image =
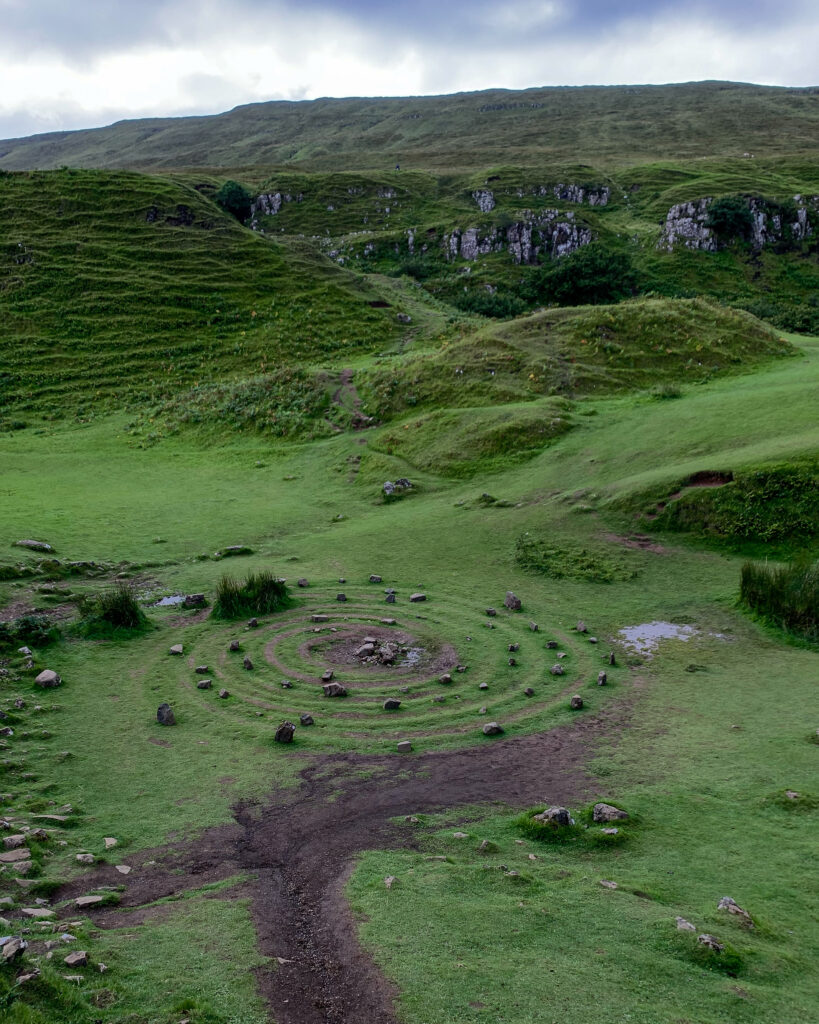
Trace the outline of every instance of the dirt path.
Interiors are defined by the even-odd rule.
[[[56,894],[63,899],[89,891],[92,885],[126,884],[120,908],[91,913],[100,927],[122,927],[132,915],[151,916],[144,904],[242,872],[250,874],[251,909],[262,953],[274,959],[271,967],[258,970],[258,983],[278,1024],[395,1024],[394,990],[358,942],[355,923],[342,893],[356,853],[368,849],[413,846],[414,832],[389,820],[399,816],[493,803],[516,809],[539,802],[575,803],[591,785],[584,768],[597,737],[618,735],[629,719],[631,701],[627,699],[609,705],[603,712],[578,718],[575,724],[543,734],[491,742],[464,750],[406,757],[344,755],[310,759],[302,771],[300,788],[278,792],[265,804],[240,804],[235,811],[235,824],[209,830],[190,845],[147,852],[129,860],[135,870],[125,879],[110,866],[102,866]]]

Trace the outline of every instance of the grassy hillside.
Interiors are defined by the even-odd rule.
[[[247,376],[292,363],[338,358],[391,347],[400,328],[374,288],[304,249],[285,249],[248,231],[190,186],[169,180],[126,173],[67,171],[0,176],[0,316],[4,325],[0,347],[0,404],[7,416],[11,410],[36,408],[54,416],[124,404],[177,392],[180,387],[238,375]]]
[[[55,133],[0,142],[0,166],[9,169],[53,168],[58,166],[152,168],[297,166],[337,171],[359,168],[466,168],[504,162],[527,164],[554,161],[604,162],[620,165],[667,158],[784,154],[816,149],[819,95],[815,89],[777,88],[725,82],[703,82],[668,86],[555,87],[519,91],[497,90],[434,97],[323,99],[313,101],[256,103],[214,116],[126,121],[101,129]]]

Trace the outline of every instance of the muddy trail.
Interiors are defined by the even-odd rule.
[[[491,742],[462,750],[406,757],[342,755],[309,759],[304,766],[299,787],[277,792],[265,803],[242,803],[235,808],[235,823],[208,830],[193,843],[151,851],[129,859],[134,873],[124,878],[110,865],[100,866],[56,894],[62,899],[88,892],[93,885],[125,884],[120,905],[90,912],[99,927],[127,927],[168,908],[148,906],[155,901],[244,872],[252,879],[239,892],[251,896],[251,910],[261,952],[272,959],[271,966],[257,970],[258,983],[277,1024],[396,1024],[393,989],[358,942],[356,925],[342,892],[357,853],[369,849],[414,847],[421,830],[390,819],[415,814],[493,804],[514,810],[540,802],[571,803],[583,797],[592,784],[583,766],[592,755],[596,738],[617,736],[629,720],[631,699],[611,703],[601,714],[580,717],[574,724],[542,734]]]

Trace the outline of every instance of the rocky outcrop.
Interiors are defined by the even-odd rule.
[[[496,204],[493,192],[487,189],[473,191],[472,196],[482,213],[489,213],[495,208]]]
[[[521,219],[506,227],[472,227],[464,229],[456,229],[443,237],[447,260],[459,258],[471,261],[494,252],[508,251],[517,264],[536,264],[540,255],[556,257],[566,255],[591,242],[594,236],[591,229],[576,222],[572,212],[564,213],[555,209],[547,209],[539,212],[525,211]]]
[[[606,206],[611,196],[611,189],[607,186],[585,186],[569,183],[559,183],[554,185],[536,185],[527,189],[505,190],[504,195],[513,195],[520,199],[530,196],[553,196],[561,201],[594,206]],[[472,192],[472,197],[482,212],[487,213],[492,211],[497,204],[494,191],[487,189],[480,189]]]
[[[275,192],[273,193],[262,193],[255,198],[251,205],[251,226],[255,231],[259,226],[258,217],[263,216],[273,216],[279,213],[285,203],[302,202],[304,198],[303,193],[293,195],[289,193]]]
[[[799,243],[810,237],[814,233],[810,218],[810,211],[819,211],[819,196],[807,197],[796,194],[787,206],[762,198],[747,196],[747,204],[752,216],[752,229],[749,241],[755,249],[761,249],[766,245],[788,241]],[[670,252],[678,245],[704,251],[716,251],[719,245],[718,240],[708,224],[710,206],[714,201],[713,197],[704,197],[697,200],[674,205],[669,209],[657,247]]]

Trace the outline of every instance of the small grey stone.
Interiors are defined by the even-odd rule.
[[[694,932],[696,930],[695,925],[684,918],[680,916],[676,916],[676,925],[678,930]]]
[[[230,697],[230,692],[225,688],[221,688],[218,693],[218,697],[221,699],[226,699]]]
[[[53,688],[58,687],[61,683],[61,677],[55,672],[51,670],[44,670],[38,674],[35,680],[35,683],[42,688]]]
[[[314,720],[312,716],[308,713],[304,713],[300,715],[300,724],[304,727],[310,726],[314,725]]]
[[[408,753],[412,751],[412,746],[411,742],[406,740],[402,740],[397,742],[397,751],[400,753]]]
[[[425,594],[421,593],[415,593],[410,596],[410,603],[416,603],[425,602],[427,599]]]
[[[212,679],[203,679],[197,682],[197,688],[201,690],[207,690],[212,688]]]
[[[184,648],[182,644],[176,644],[171,646],[169,650],[169,654],[173,656],[180,656],[184,653]]]
[[[274,740],[279,743],[289,743],[293,740],[296,729],[294,724],[288,721],[283,721],[277,728],[274,735]]]
[[[401,706],[401,700],[394,698],[388,698],[384,701],[383,706],[384,710],[390,711],[393,710],[398,710]]]
[[[583,698],[579,695],[573,695],[570,700],[570,706],[572,710],[579,710],[583,708],[584,704]]]
[[[602,686],[607,685],[607,675],[606,671],[602,670],[598,673],[597,684],[598,686]]]
[[[504,601],[505,607],[513,611],[520,611],[522,607],[522,601],[512,592],[508,590]]]
[[[619,820],[629,820],[628,813],[612,805],[602,802],[594,805],[593,812],[593,821],[597,823],[606,823]]]
[[[337,602],[339,602],[343,603],[347,601],[347,597],[345,593],[338,593],[336,597]]]
[[[253,665],[252,661],[248,655],[243,658],[243,668],[246,670],[252,670],[254,666]]]
[[[230,642],[229,649],[230,652],[235,653],[240,650],[240,641],[237,639],[235,639]]]
[[[560,676],[565,674],[565,670],[563,666],[559,663],[551,666],[550,673],[554,676]]]
[[[504,731],[502,727],[496,722],[487,722],[482,728],[483,735],[492,736],[502,734]]]
[[[380,583],[383,581],[381,576],[376,574],[371,574],[369,578],[369,583]]]
[[[343,697],[347,695],[347,690],[343,685],[337,682],[328,682],[323,687],[324,697]]]

